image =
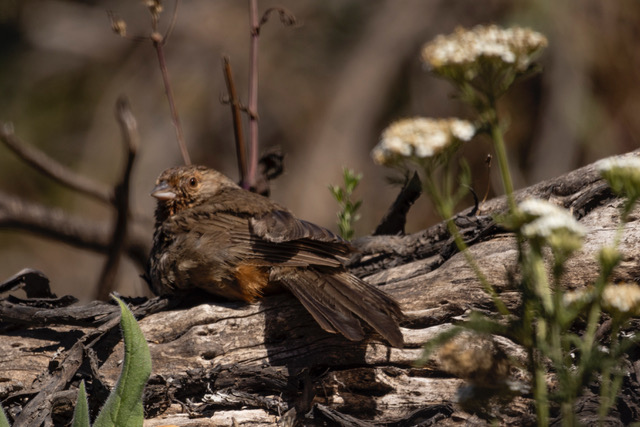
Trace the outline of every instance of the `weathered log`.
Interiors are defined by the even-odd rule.
[[[424,231],[406,236],[376,236],[356,241],[362,253],[350,263],[353,271],[398,299],[408,318],[402,329],[406,345],[403,349],[392,348],[372,332],[370,338],[358,344],[324,332],[290,294],[273,295],[252,306],[209,299],[205,303],[200,296],[179,302],[156,299],[143,306],[131,301],[150,347],[154,369],[145,391],[146,426],[173,425],[314,425],[385,426],[486,424],[492,416],[506,424],[525,425],[535,422],[532,402],[526,394],[505,405],[490,401],[480,410],[457,404],[459,394],[465,391],[465,381],[447,374],[436,361],[416,367],[423,345],[471,310],[492,311],[494,307],[462,255],[457,253],[442,223]],[[92,411],[96,411],[120,373],[123,351],[113,305],[99,304],[53,308],[30,307],[21,302],[5,300],[0,303],[0,396],[3,406],[18,425],[58,424],[69,420],[79,379],[86,381]],[[569,288],[581,288],[593,282],[598,272],[596,253],[603,244],[613,241],[620,204],[600,179],[592,165],[521,191],[516,198],[541,197],[571,209],[589,230],[583,249],[568,262],[564,283]],[[456,218],[480,267],[510,308],[516,308],[520,297],[509,281],[515,272],[516,246],[513,236],[492,221],[492,216],[505,210],[504,200],[497,199],[484,204],[476,217],[463,212]],[[640,271],[640,210],[632,213],[620,246],[624,259],[615,272],[615,280],[637,281]],[[640,416],[639,393],[640,359],[630,354],[621,398],[612,413],[612,422],[620,425]],[[597,410],[593,396],[586,396],[577,410],[583,421],[592,420]],[[521,358],[520,348],[501,336],[495,343],[495,351]],[[170,303],[176,306],[160,311]]]

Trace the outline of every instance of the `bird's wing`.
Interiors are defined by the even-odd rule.
[[[249,218],[249,224],[252,235],[258,238],[254,240],[254,246],[259,249],[265,251],[287,252],[296,251],[295,259],[307,263],[307,265],[340,266],[347,261],[352,249],[348,242],[324,227],[296,218],[289,212],[285,210],[274,210]]]
[[[272,243],[283,244],[287,242],[294,242],[298,245],[307,246],[311,252],[317,251],[322,252],[330,248],[329,252],[334,255],[345,257],[352,251],[350,244],[328,229],[306,221],[298,219],[285,208],[262,196],[237,188],[227,188],[194,210],[221,217],[226,214],[232,216],[238,221],[231,225],[238,225],[241,221],[243,227],[248,223],[253,236]]]
[[[303,220],[298,219],[289,212],[284,210],[272,210],[261,215],[251,218],[249,222],[253,232],[258,236],[271,242],[278,243],[289,241],[304,239],[308,239],[322,242],[333,243],[340,245],[347,245],[347,242],[329,230],[325,228]]]
[[[271,244],[276,244],[275,247],[286,248],[295,248],[302,255],[313,255],[317,261],[321,258],[336,260],[341,264],[346,262],[353,249],[348,242],[329,230],[325,228],[309,222],[295,218],[291,213],[285,210],[273,210],[250,218],[249,223],[252,234],[264,241],[260,246],[268,246],[272,248]],[[326,262],[320,262],[319,265],[327,265]]]
[[[205,257],[210,259],[210,264],[218,264],[222,262],[233,265],[241,261],[248,262],[258,266],[269,266],[273,264],[288,266],[305,267],[314,265],[338,268],[342,268],[344,260],[349,252],[349,247],[345,244],[326,242],[302,237],[296,240],[292,239],[274,242],[259,235],[251,225],[252,219],[246,216],[220,211],[212,211],[203,209],[190,211],[190,221],[185,223],[178,234],[185,234],[191,236],[188,240],[190,254],[184,254],[185,257]]]

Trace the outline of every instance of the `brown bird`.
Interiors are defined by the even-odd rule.
[[[333,333],[340,333],[350,340],[359,341],[366,336],[356,316],[367,323],[395,347],[402,347],[403,339],[397,323],[403,316],[397,303],[383,292],[347,272],[343,264],[352,250],[348,243],[327,229],[297,218],[285,208],[262,196],[244,190],[219,172],[200,166],[185,166],[168,169],[161,174],[151,195],[157,199],[155,233],[147,273],[153,292],[161,295],[183,292],[196,288],[230,299],[252,303],[263,295],[283,287],[293,293],[324,330]]]

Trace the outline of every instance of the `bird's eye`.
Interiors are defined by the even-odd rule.
[[[197,179],[195,177],[191,177],[189,181],[189,185],[192,187],[196,187],[198,183]]]

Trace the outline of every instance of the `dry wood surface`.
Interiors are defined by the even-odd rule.
[[[488,425],[493,416],[504,425],[529,425],[535,422],[532,402],[526,394],[504,405],[497,400],[487,400],[481,410],[459,404],[460,398],[470,384],[448,373],[438,356],[422,367],[415,364],[426,342],[466,316],[470,310],[493,311],[494,306],[462,256],[456,250],[442,223],[426,230],[406,236],[371,236],[354,242],[361,252],[351,261],[350,270],[397,299],[408,318],[402,329],[406,347],[394,349],[373,334],[360,344],[323,331],[292,295],[273,295],[252,306],[226,302],[199,295],[180,301],[132,299],[128,300],[149,343],[154,368],[144,394],[146,426],[303,425],[390,426],[439,425]],[[0,300],[0,400],[16,426],[63,425],[71,419],[78,382],[85,378],[92,411],[96,411],[120,374],[123,352],[116,305],[98,302],[74,306],[72,298],[26,298],[7,297]],[[604,243],[611,242],[619,219],[619,203],[591,165],[517,192],[517,200],[533,197],[543,198],[570,209],[589,230],[582,250],[569,261],[565,282],[566,288],[581,288],[592,282],[599,272],[595,254]],[[510,309],[516,308],[520,299],[508,280],[515,271],[516,250],[513,235],[495,224],[491,217],[505,210],[503,198],[485,202],[474,216],[464,211],[456,218],[484,274],[490,279]],[[620,401],[612,413],[611,425],[622,425],[640,417],[639,357],[630,354]],[[632,214],[620,246],[625,258],[615,273],[615,280],[637,281],[640,273],[640,225],[637,211]],[[522,350],[503,337],[496,337],[491,351],[498,363],[501,354],[522,358]],[[582,421],[593,419],[596,403],[589,393],[578,408]]]

